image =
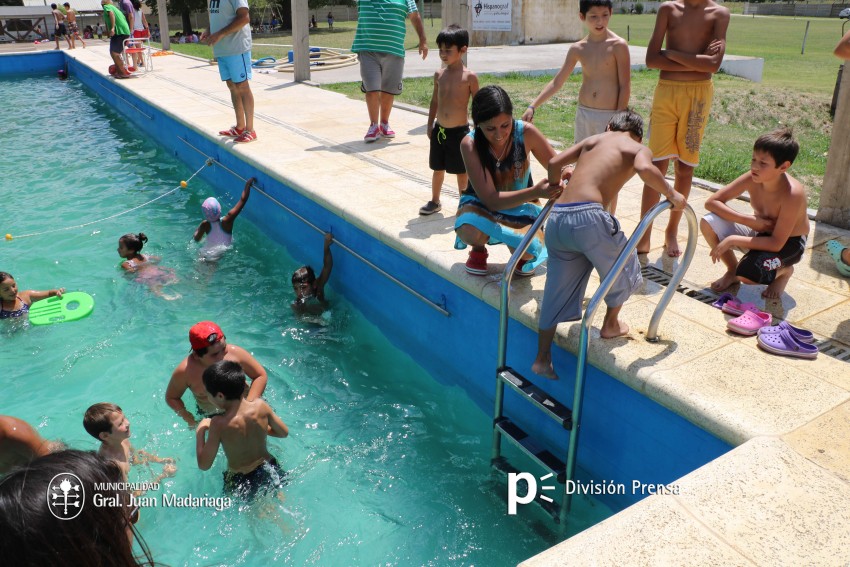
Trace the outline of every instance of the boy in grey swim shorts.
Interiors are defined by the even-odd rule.
[[[551,347],[558,323],[580,319],[582,302],[591,270],[595,268],[601,281],[607,276],[627,242],[618,222],[606,209],[625,183],[636,173],[646,184],[667,197],[678,211],[685,207],[685,198],[671,187],[653,164],[651,152],[641,144],[644,123],[638,114],[628,110],[614,115],[608,124],[606,132],[589,137],[554,157],[548,164],[549,183],[558,183],[564,166],[576,162],[576,167],[568,185],[557,201],[547,222],[545,240],[549,255],[544,295],[540,311],[538,352],[531,371],[548,378],[557,379],[552,362]],[[607,310],[600,333],[602,338],[611,338],[628,334],[629,328],[618,316],[623,304],[642,282],[637,256],[634,252],[605,298]]]

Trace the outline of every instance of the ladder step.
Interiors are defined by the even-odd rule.
[[[509,367],[505,367],[497,373],[498,378],[500,379],[520,394],[527,400],[531,402],[549,416],[568,430],[572,430],[572,411],[563,404],[525,378],[513,369]]]
[[[538,446],[528,434],[508,418],[503,417],[495,421],[494,425],[501,433],[504,437],[510,441],[537,463],[554,474],[560,484],[564,484],[566,477],[566,467],[564,463],[549,451]]]

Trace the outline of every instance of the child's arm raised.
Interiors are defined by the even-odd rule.
[[[247,180],[240,199],[237,203],[224,217],[221,221],[222,227],[226,232],[232,232],[232,226],[237,216],[241,213],[249,198],[252,184],[256,181],[256,177],[252,177]]]
[[[527,122],[533,122],[535,109],[544,104],[550,98],[562,88],[564,84],[570,76],[579,60],[578,53],[580,52],[574,43],[568,51],[566,58],[561,68],[553,78],[543,89],[523,114],[521,118]]]
[[[438,80],[443,70],[435,72],[434,76],[432,96],[430,101],[428,119],[426,133],[429,140],[431,139],[438,109]]]
[[[196,431],[196,449],[197,461],[199,469],[205,471],[210,469],[216,457],[220,443],[220,435],[217,428],[211,428],[211,418],[205,418],[199,424]]]
[[[319,299],[324,300],[324,288],[331,274],[333,266],[333,259],[330,247],[333,242],[333,233],[327,232],[324,237],[324,244],[323,267],[321,272],[315,283],[315,291],[316,295]]]

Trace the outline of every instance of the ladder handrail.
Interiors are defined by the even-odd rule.
[[[566,467],[566,480],[573,480],[575,471],[578,439],[580,430],[589,337],[589,331],[597,309],[619,275],[643,235],[657,216],[665,210],[672,207],[672,203],[665,200],[649,210],[637,227],[609,273],[600,285],[588,304],[581,325],[581,331],[577,356],[576,375],[572,412],[573,424],[570,435]],[[660,319],[688,268],[695,252],[697,243],[698,226],[695,214],[690,205],[686,205],[683,212],[688,224],[688,241],[681,262],[657,305],[652,317],[646,339],[653,343],[658,340],[657,329]],[[560,519],[564,524],[571,505],[572,493],[566,492],[561,508]]]

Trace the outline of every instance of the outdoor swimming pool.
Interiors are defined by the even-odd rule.
[[[272,451],[291,474],[284,502],[266,501],[220,511],[209,508],[158,508],[143,511],[139,526],[158,562],[174,565],[258,565],[272,562],[299,565],[512,565],[558,542],[549,518],[530,505],[515,517],[506,517],[503,482],[489,477],[491,417],[450,381],[437,382],[336,292],[332,275],[329,294],[335,308],[322,324],[300,321],[290,313],[290,275],[304,257],[320,263],[321,235],[309,233],[310,249],[287,251],[245,219],[237,220],[235,246],[214,270],[199,261],[191,235],[201,217],[200,202],[216,191],[198,178],[187,188],[127,215],[78,229],[2,242],[0,269],[14,274],[21,289],[65,288],[94,294],[97,307],[90,319],[62,325],[32,328],[16,323],[0,325],[4,401],[0,412],[24,418],[48,438],[59,438],[75,448],[94,449],[97,443],[82,428],[82,414],[90,404],[107,400],[121,405],[130,420],[135,447],[178,459],[178,475],[162,484],[162,494],[221,496],[222,453],[209,473],[196,469],[193,434],[164,403],[163,394],[173,367],[188,353],[187,328],[199,319],[218,321],[230,341],[250,350],[270,372],[266,398],[290,428],[290,439],[272,441]],[[51,77],[0,79],[6,107],[15,109],[0,158],[0,199],[4,204],[0,232],[19,235],[79,224],[135,207],[175,187],[204,163],[186,166],[161,147],[144,138],[117,113],[77,81],[61,82]],[[121,234],[142,231],[151,239],[144,251],[163,257],[162,264],[175,270],[181,281],[171,287],[184,297],[167,302],[121,274],[116,247]],[[611,515],[607,507],[578,497],[570,527],[571,533]],[[224,209],[235,202],[243,183],[223,174]],[[255,192],[247,207],[268,207],[268,201]],[[137,480],[147,480],[159,469],[134,471]],[[335,248],[334,255],[344,264],[345,252]]]

